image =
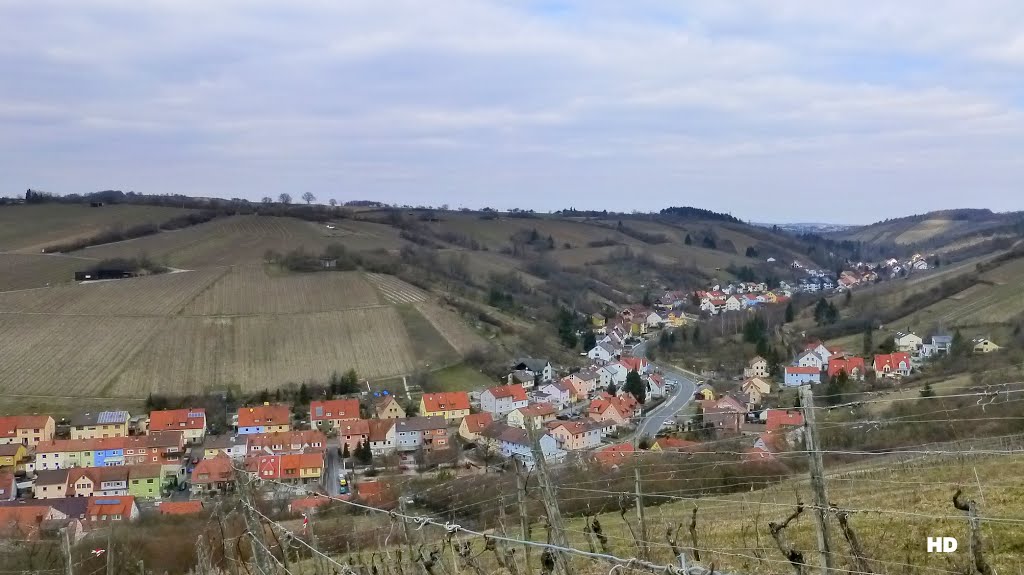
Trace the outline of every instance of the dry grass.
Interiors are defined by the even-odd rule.
[[[242,315],[304,313],[341,310],[381,304],[373,287],[358,272],[328,272],[275,276],[269,276],[262,266],[245,266],[233,268],[220,279],[197,296],[181,313],[185,315]]]
[[[25,253],[37,253],[46,246],[93,235],[113,227],[126,227],[147,223],[160,223],[191,210],[174,208],[132,205],[112,205],[94,209],[86,205],[43,204],[29,205],[0,206],[0,251],[19,251]]]
[[[407,283],[393,276],[373,273],[368,273],[367,277],[372,284],[378,289],[385,299],[392,303],[399,304],[405,304],[426,301],[428,295],[418,288]]]
[[[433,326],[458,353],[464,355],[485,345],[485,340],[465,323],[455,312],[443,308],[436,304],[424,302],[414,304],[415,309],[427,319]]]

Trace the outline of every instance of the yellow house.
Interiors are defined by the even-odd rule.
[[[0,417],[0,444],[13,443],[19,443],[31,447],[53,439],[55,430],[55,421],[50,415],[20,415],[16,416]]]
[[[434,416],[442,417],[449,421],[458,421],[470,414],[470,404],[468,392],[445,392],[443,393],[425,394],[421,397],[420,406],[420,415],[425,417]]]
[[[667,316],[667,322],[670,327],[682,327],[688,324],[684,314],[680,313],[673,312],[669,312]]]
[[[507,415],[507,425],[527,430],[527,421],[532,421],[533,429],[543,429],[545,423],[556,420],[557,411],[553,405],[546,403],[539,403],[535,404],[531,404],[525,407],[515,409]]]
[[[597,328],[601,328],[605,327],[606,323],[606,319],[603,315],[598,313],[591,314],[591,323],[592,327]]]
[[[72,419],[70,425],[71,439],[89,439],[119,437],[128,437],[128,423],[131,415],[126,411],[95,411],[76,414]]]
[[[713,388],[709,385],[703,384],[695,390],[695,395],[699,396],[699,399],[704,400],[713,400],[715,397],[715,392]]]
[[[764,298],[766,303],[777,303],[778,297],[774,292],[769,291],[762,294]]]
[[[405,411],[393,395],[389,395],[375,404],[375,412],[378,419],[403,419],[407,416]]]
[[[979,338],[972,339],[973,347],[973,352],[984,354],[999,350],[1001,347],[990,340],[986,338]]]
[[[18,443],[0,445],[0,468],[9,467],[15,467],[23,461],[27,455],[27,451],[24,445]]]
[[[321,478],[324,465],[323,454],[319,452],[295,455],[299,460],[300,478]]]

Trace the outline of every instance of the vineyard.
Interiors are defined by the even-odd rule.
[[[427,297],[423,291],[395,277],[381,274],[370,273],[366,275],[372,283],[373,283],[389,302],[397,304],[412,303],[425,301]]]
[[[267,249],[282,252],[298,248],[306,248],[312,251],[319,251],[330,241],[318,231],[316,224],[296,219],[265,216],[236,216],[215,220],[180,230],[167,232],[126,241],[83,249],[74,254],[99,259],[119,257],[134,257],[144,253],[163,263],[176,267],[192,269],[206,267],[262,263]]]
[[[5,253],[0,255],[0,292],[7,291],[43,287],[49,284],[70,283],[73,279],[74,272],[84,268],[93,262],[76,258],[60,255],[38,254],[21,254]]]
[[[230,315],[283,314],[334,311],[380,304],[376,291],[361,275],[355,272],[329,272],[297,275],[269,276],[261,266],[244,266],[234,268],[197,297],[182,311],[182,315]]]
[[[132,396],[149,392],[184,393],[231,387],[244,391],[272,389],[288,382],[299,382],[312,379],[323,381],[333,371],[343,372],[353,367],[362,377],[375,378],[411,372],[414,365],[414,358],[400,317],[393,308],[377,307],[337,312],[237,317],[172,317],[139,353],[129,367],[116,378],[110,390],[113,395]]]
[[[475,332],[457,315],[440,307],[436,303],[422,302],[414,305],[416,310],[420,312],[459,354],[464,355],[483,346],[485,342],[482,337]]]
[[[18,251],[24,253],[37,253],[46,246],[96,234],[113,227],[127,228],[135,225],[149,223],[160,223],[173,217],[191,211],[175,208],[132,205],[115,205],[93,208],[83,205],[44,204],[40,205],[22,205],[0,206],[0,251]]]

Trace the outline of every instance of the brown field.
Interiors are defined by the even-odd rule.
[[[443,308],[436,304],[428,302],[422,302],[414,304],[415,309],[419,311],[457,352],[463,355],[485,345],[485,340],[471,328],[454,312]]]
[[[66,316],[163,316],[176,313],[194,297],[224,274],[227,269],[212,269],[192,272],[174,273],[112,281],[100,281],[13,292],[0,293],[0,313],[59,315]]]
[[[396,250],[409,243],[399,237],[400,231],[394,227],[378,223],[354,220],[338,220],[330,223],[335,229],[329,229],[324,225],[317,225],[318,232],[326,239],[328,243],[335,242],[342,244],[350,250],[357,251],[379,249]]]
[[[587,242],[611,238],[629,245],[644,245],[640,242],[611,229],[607,229],[591,224],[567,220],[541,217],[528,219],[524,218],[503,218],[492,220],[484,220],[472,215],[454,214],[446,214],[443,221],[429,224],[436,231],[454,231],[470,236],[486,246],[492,251],[498,251],[501,247],[510,245],[510,236],[522,230],[536,229],[542,237],[552,236],[558,249],[568,242],[573,248],[587,247]]]
[[[130,317],[0,314],[0,341],[4,341],[3,354],[0,358],[0,392],[63,396],[102,396],[105,387],[133,358],[136,354],[157,331],[164,320],[154,317]],[[141,395],[128,395],[132,397],[145,397]]]
[[[358,272],[329,272],[273,276],[268,275],[262,266],[239,266],[233,268],[215,283],[200,294],[181,311],[181,315],[241,315],[302,313],[334,311],[380,304],[376,291]]]
[[[275,388],[288,382],[299,382],[314,379],[323,382],[332,371],[342,372],[353,367],[362,378],[376,378],[412,372],[415,362],[402,321],[394,308],[378,307],[335,312],[233,317],[177,317],[168,319],[145,348],[141,349],[132,362],[113,382],[109,392],[118,396],[136,396],[150,392],[186,393],[231,387],[246,392]]]
[[[395,304],[402,304],[420,302],[427,300],[427,294],[418,288],[407,283],[393,276],[373,273],[368,273],[366,276],[388,301]]]
[[[74,278],[74,272],[84,269],[90,265],[93,261],[56,254],[28,254],[0,253],[0,292],[41,287],[54,284],[71,283]]]
[[[296,219],[265,216],[235,216],[228,218],[221,218],[195,226],[121,242],[88,248],[79,251],[74,254],[99,259],[118,257],[131,257],[146,254],[160,262],[176,267],[191,269],[217,266],[262,263],[267,249],[283,252],[297,248],[304,248],[318,252],[330,241],[317,229],[317,224]]]
[[[91,208],[86,205],[42,204],[29,205],[0,206],[0,251],[20,251],[26,253],[37,253],[48,245],[92,235],[115,226],[127,227],[147,223],[160,223],[189,210],[175,208],[133,205],[112,205],[99,208]]]

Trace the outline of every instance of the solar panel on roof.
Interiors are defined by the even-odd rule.
[[[190,418],[199,418],[204,416],[204,414],[200,412],[189,412],[187,417]]]
[[[126,420],[128,415],[126,411],[105,411],[98,414],[97,422],[98,424],[119,423]]]
[[[118,505],[121,503],[120,499],[98,499],[94,502],[98,505]]]

